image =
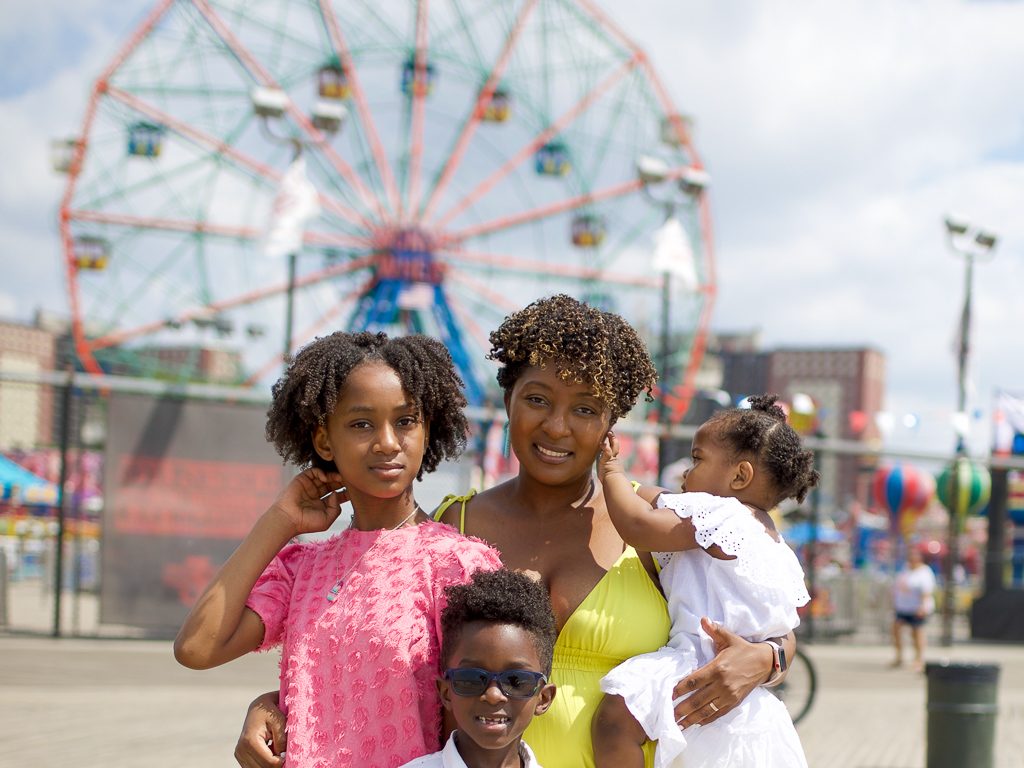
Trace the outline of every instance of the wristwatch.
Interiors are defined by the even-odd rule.
[[[777,683],[788,668],[788,664],[784,647],[773,640],[766,640],[765,643],[769,645],[773,652],[773,665],[771,675],[764,685],[771,686]]]

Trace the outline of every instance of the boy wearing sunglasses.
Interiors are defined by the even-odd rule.
[[[436,684],[448,721],[454,720],[455,728],[442,751],[408,762],[404,768],[541,768],[522,735],[534,716],[545,713],[555,696],[555,685],[548,683],[557,631],[546,589],[525,575],[505,569],[475,572],[469,583],[446,587],[447,604],[441,615],[442,631],[441,662],[445,670]]]

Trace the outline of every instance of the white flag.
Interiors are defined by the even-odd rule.
[[[283,175],[273,203],[270,223],[265,238],[263,249],[265,255],[275,258],[298,252],[302,247],[303,234],[306,222],[320,212],[320,208],[317,191],[306,175],[306,165],[304,156],[300,154],[292,162]]]
[[[671,216],[665,222],[654,234],[655,247],[652,263],[653,269],[658,272],[666,272],[681,279],[685,288],[695,291],[699,288],[699,280],[696,272],[695,255],[688,235],[678,218]]]

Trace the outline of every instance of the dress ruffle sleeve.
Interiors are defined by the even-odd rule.
[[[794,553],[779,536],[778,542],[772,539],[747,507],[736,498],[720,497],[705,493],[681,493],[677,494],[662,494],[657,501],[657,507],[672,509],[681,519],[689,519],[694,527],[696,541],[704,550],[716,544],[723,553],[735,559],[736,574],[761,588],[768,584],[786,605],[802,606],[810,600],[804,581],[804,574]]]

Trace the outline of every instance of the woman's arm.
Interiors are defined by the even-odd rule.
[[[189,613],[174,643],[175,658],[184,666],[195,669],[206,669],[223,664],[255,649],[263,641],[264,629],[261,618],[244,604],[257,580],[280,549],[297,534],[327,529],[339,513],[339,505],[330,492],[342,481],[337,473],[328,474],[319,469],[309,469],[293,478],[274,503],[257,521],[253,528],[200,596]]]
[[[675,697],[692,694],[675,707],[675,716],[681,727],[698,724],[705,725],[730,712],[752,691],[770,678],[774,667],[774,653],[766,642],[751,643],[704,617],[702,626],[715,642],[716,657],[677,683],[674,690]],[[783,646],[788,658],[793,658],[796,650],[795,635],[791,632],[778,640]]]
[[[241,733],[234,751],[234,756],[241,768],[281,768],[284,764],[284,754],[287,748],[286,719],[279,707],[279,699],[278,692],[274,691],[259,696],[249,705]]]
[[[603,485],[606,504],[613,524],[624,542],[641,551],[680,551],[698,548],[694,527],[689,519],[682,519],[673,510],[652,508],[653,498],[647,499],[635,492],[624,471],[618,457],[619,444],[616,436],[610,432],[606,438],[599,458],[598,475]]]

